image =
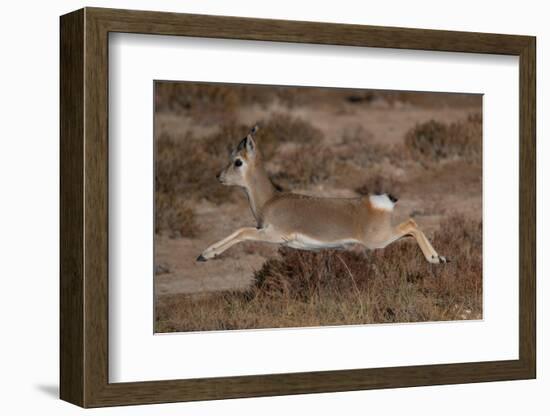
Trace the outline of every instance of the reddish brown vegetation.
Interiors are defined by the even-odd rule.
[[[413,157],[422,157],[437,161],[441,159],[452,157],[472,158],[481,156],[482,146],[482,122],[480,114],[475,114],[468,117],[465,121],[454,123],[448,125],[431,120],[431,121],[418,125],[413,129],[408,132],[405,138],[405,145]]]
[[[217,206],[221,216],[224,208],[243,201],[239,191],[219,184],[215,177],[228,161],[229,151],[252,126],[243,122],[242,113],[263,108],[257,141],[275,182],[287,189],[343,190],[355,196],[389,191],[407,201],[416,198],[407,214],[422,219],[431,218],[433,232],[428,236],[440,254],[451,257],[452,263],[444,265],[427,264],[414,240],[404,239],[382,250],[368,251],[334,251],[308,252],[283,248],[274,257],[264,256],[266,260],[253,277],[252,284],[244,290],[185,294],[165,294],[156,298],[156,331],[161,332],[401,322],[415,322],[482,318],[482,244],[481,215],[448,214],[455,211],[454,204],[442,203],[442,199],[455,194],[478,200],[481,196],[482,119],[478,113],[454,122],[424,119],[405,134],[403,139],[391,145],[374,140],[376,132],[355,124],[347,125],[334,136],[295,109],[326,107],[326,115],[349,117],[359,108],[406,109],[410,107],[436,107],[442,104],[470,108],[480,100],[470,95],[456,95],[321,89],[279,88],[206,84],[156,83],[156,114],[163,114],[164,128],[156,130],[155,183],[155,232],[177,239],[200,240],[209,224],[198,224],[198,204]],[[245,243],[244,249],[257,254],[262,251],[253,243]],[[173,116],[182,117],[189,125],[180,128],[180,120]],[[419,195],[428,193],[430,197],[418,203]],[[197,252],[180,254],[195,257]]]
[[[443,253],[453,253],[452,262],[445,265],[433,265],[426,262],[414,241],[405,239],[382,250],[360,252],[328,250],[313,252],[282,248],[277,258],[269,259],[256,274],[254,284],[246,292],[224,292],[194,297],[184,295],[165,297],[157,307],[157,331],[181,331],[269,327],[285,327],[345,324],[435,321],[465,319],[480,319],[482,315],[481,224],[466,220],[460,216],[453,216],[441,224],[441,231],[433,236],[433,243]]]

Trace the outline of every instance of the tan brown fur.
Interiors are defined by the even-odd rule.
[[[352,244],[359,244],[369,249],[382,248],[405,236],[411,236],[415,238],[427,261],[434,263],[446,263],[446,258],[438,255],[424,234],[412,219],[396,226],[392,225],[393,202],[387,195],[369,196],[358,198],[324,198],[277,191],[270,180],[263,166],[261,155],[253,138],[256,126],[247,137],[242,140],[232,154],[230,164],[217,176],[223,184],[239,186],[245,189],[258,228],[247,227],[239,229],[229,236],[210,246],[198,257],[198,261],[205,261],[215,257],[239,242],[253,240],[285,245],[291,247],[309,250],[316,250],[324,248],[346,248]]]

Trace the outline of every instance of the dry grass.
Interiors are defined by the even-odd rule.
[[[183,138],[175,138],[163,133],[156,141],[155,191],[167,194],[173,198],[177,196],[186,198],[188,200],[199,200],[203,198],[215,202],[219,202],[230,198],[232,191],[228,188],[220,185],[215,176],[228,162],[228,154],[235,141],[235,137],[241,137],[246,128],[232,124],[227,124],[214,134],[200,138],[189,135]]]
[[[480,97],[472,94],[463,94],[408,92],[376,90],[362,90],[327,88],[275,87],[271,86],[213,83],[173,82],[155,82],[155,99],[157,111],[168,111],[186,113],[198,121],[205,122],[214,118],[226,118],[233,115],[239,108],[256,105],[266,106],[274,102],[290,109],[302,106],[330,106],[341,109],[345,105],[371,105],[377,102],[387,102],[391,107],[399,103],[421,107],[434,107],[451,106],[455,107],[480,105]]]
[[[470,108],[481,105],[480,97],[466,94],[443,94],[285,87],[279,88],[261,86],[163,82],[155,84],[155,111],[166,124],[156,130],[155,201],[156,213],[155,232],[177,238],[192,238],[182,244],[207,245],[211,229],[202,220],[199,228],[195,210],[199,201],[206,200],[219,206],[220,216],[225,215],[241,195],[238,190],[219,184],[215,176],[229,161],[229,152],[252,126],[240,123],[258,113],[260,127],[257,140],[275,182],[287,189],[314,190],[321,193],[336,190],[361,194],[388,192],[409,201],[416,195],[430,191],[430,199],[415,207],[409,214],[429,218],[436,225],[444,214],[436,234],[427,236],[438,251],[454,261],[446,265],[429,265],[413,240],[405,239],[381,250],[367,252],[325,250],[317,253],[282,248],[275,258],[269,250],[262,268],[255,273],[253,282],[247,290],[187,294],[157,295],[155,308],[156,332],[214,330],[477,319],[482,316],[481,222],[468,220],[462,216],[448,216],[449,211],[456,209],[454,196],[469,198],[480,196],[482,119],[478,114],[462,121],[445,124],[435,120],[418,125],[407,133],[404,141],[391,146],[375,143],[376,132],[356,127],[361,123],[345,123],[334,137],[319,119],[301,119],[294,114],[308,114],[293,109],[313,108],[338,122],[340,116],[349,117],[369,109],[396,111],[396,119],[403,118],[398,111],[409,108]],[[244,242],[244,252],[258,255],[265,246]],[[187,270],[176,278],[197,278]],[[167,261],[167,274],[178,268]],[[232,263],[216,272],[222,275]],[[467,218],[482,218],[476,214]]]
[[[273,179],[278,183],[287,188],[307,186],[327,181],[332,175],[336,166],[336,162],[333,156],[333,151],[328,147],[316,144],[309,144],[293,148],[285,152],[273,161],[277,168],[273,175]],[[308,157],[304,157],[306,153]]]
[[[286,143],[292,143],[300,145],[315,143],[320,143],[323,139],[323,133],[311,124],[300,118],[293,117],[284,113],[274,113],[267,119],[259,122],[260,129],[257,135],[258,144],[264,157],[269,160],[276,154],[280,146]]]
[[[172,238],[185,237],[189,238],[196,237],[200,230],[197,223],[195,212],[184,199],[173,194],[168,194],[160,192],[155,192],[155,233],[159,234],[165,232]]]
[[[196,297],[177,295],[160,297],[157,306],[156,331],[161,332],[309,326],[478,319],[482,318],[482,290],[481,225],[457,215],[449,218],[441,224],[440,231],[431,238],[439,252],[452,258],[452,263],[444,265],[432,265],[426,262],[414,241],[406,239],[380,250],[363,252],[326,250],[319,252],[309,252],[282,248],[278,258],[269,259],[256,274],[254,284],[247,292],[222,292]]]
[[[364,196],[372,194],[379,194],[386,193],[398,196],[403,188],[403,184],[392,176],[390,175],[384,175],[379,173],[367,177],[363,182],[361,186],[355,188],[355,192],[360,195]]]
[[[429,159],[435,161],[453,157],[457,157],[469,159],[481,157],[482,147],[482,123],[481,114],[471,115],[464,121],[449,124],[449,125],[432,120],[425,123],[419,124],[412,129],[406,134],[405,141],[405,145],[412,157],[420,157]]]
[[[401,146],[393,145],[384,145],[377,143],[373,143],[372,138],[372,134],[359,127],[348,129],[343,132],[341,143],[335,148],[335,152],[340,159],[348,162],[352,162],[363,168],[371,168],[373,165],[388,162],[397,165],[402,161],[404,154],[403,150]]]
[[[402,158],[404,152],[397,146],[383,146],[371,142],[370,134],[365,130],[358,128],[345,130],[340,143],[330,145],[324,144],[322,134],[310,124],[299,119],[292,123],[285,123],[292,128],[287,128],[288,139],[277,141],[277,130],[273,130],[274,141],[278,147],[270,161],[273,171],[273,179],[287,188],[297,187],[302,188],[322,183],[336,185],[343,178],[349,185],[358,179],[358,172],[368,168],[370,173],[383,163],[393,163]],[[292,146],[284,148],[283,144],[292,142]],[[277,122],[282,124],[283,120],[278,118]],[[292,133],[298,133],[293,139]],[[287,137],[283,135],[279,137]]]
[[[204,199],[215,202],[231,200],[235,191],[227,187],[220,185],[215,176],[227,162],[227,155],[229,144],[227,137],[234,137],[235,132],[239,128],[232,126],[226,126],[217,133],[202,139],[196,138],[191,135],[181,138],[175,138],[165,134],[160,135],[156,140],[155,171],[155,233],[167,232],[171,237],[191,237],[196,236],[198,231],[192,206],[197,200]]]
[[[227,122],[233,119],[239,108],[244,105],[264,105],[274,100],[268,89],[251,85],[232,85],[229,89],[227,84],[203,83],[157,82],[155,86],[155,111],[168,111],[185,114],[191,117],[198,123],[210,123],[214,120],[218,122]]]

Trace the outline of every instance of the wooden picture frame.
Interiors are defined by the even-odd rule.
[[[536,378],[535,260],[536,246],[535,51],[535,37],[322,23],[91,8],[86,8],[62,16],[60,20],[61,108],[60,131],[61,135],[60,294],[60,395],[62,399],[83,407],[91,407],[344,391]],[[519,359],[515,360],[298,373],[123,383],[110,383],[108,377],[108,67],[108,36],[110,32],[287,42],[510,55],[519,56],[520,181],[519,324]]]

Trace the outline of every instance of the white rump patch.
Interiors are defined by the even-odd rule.
[[[374,208],[382,210],[392,211],[395,205],[395,203],[391,201],[391,200],[387,194],[383,194],[379,195],[370,195],[369,198],[370,202]]]

